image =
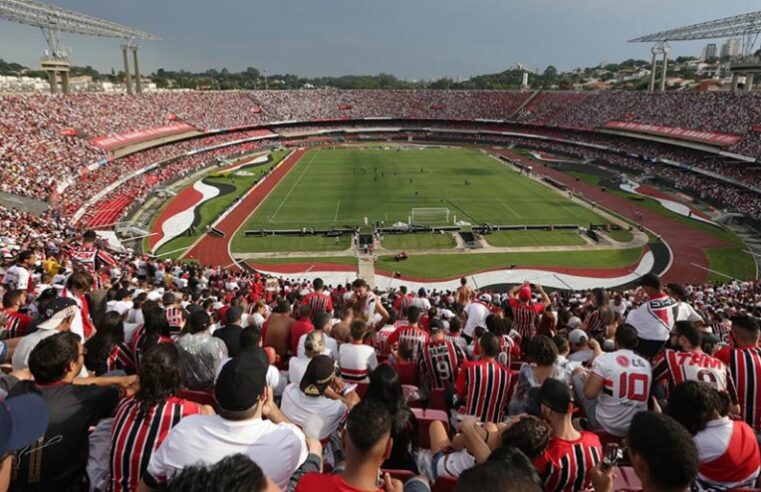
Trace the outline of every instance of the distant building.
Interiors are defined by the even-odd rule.
[[[717,45],[714,43],[710,43],[705,46],[702,55],[702,60],[708,60],[717,57],[718,55]]]
[[[741,51],[741,42],[739,38],[729,38],[726,42],[722,44],[720,54],[721,58],[728,57],[734,57],[739,55]]]

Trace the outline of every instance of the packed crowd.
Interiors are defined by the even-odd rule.
[[[644,275],[633,290],[554,292],[527,282],[503,293],[471,287],[464,278],[459,288],[448,291],[371,290],[363,280],[331,287],[318,280],[267,278],[253,272],[190,265],[108,249],[93,232],[73,229],[53,211],[40,217],[0,207],[0,341],[0,360],[6,364],[1,379],[0,489],[23,490],[390,490],[425,491],[435,484],[448,490],[613,490],[623,487],[656,490],[722,490],[755,486],[760,470],[761,409],[759,402],[761,285],[755,282],[695,285],[663,284],[655,274]]]

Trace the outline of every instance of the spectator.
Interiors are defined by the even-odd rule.
[[[112,311],[105,314],[95,334],[85,342],[86,353],[84,362],[87,370],[97,376],[118,371],[122,375],[135,373],[137,369],[135,359],[131,349],[125,344],[124,325],[122,316],[118,313]]]
[[[496,358],[499,353],[499,340],[493,333],[485,332],[479,340],[481,355],[481,360],[464,363],[457,377],[455,388],[458,399],[464,401],[463,414],[475,416],[484,422],[501,422],[504,414],[508,398],[508,390],[510,382],[510,373],[496,362]]]
[[[744,422],[730,420],[728,416],[722,414],[722,397],[716,389],[707,383],[692,381],[688,381],[676,386],[670,396],[665,412],[680,423],[693,435],[700,463],[698,475],[693,486],[699,490],[734,489],[753,486],[758,478],[761,467],[761,456],[755,434],[750,426]]]
[[[290,352],[293,356],[297,356],[300,338],[310,332],[315,328],[311,321],[312,311],[309,304],[303,304],[298,307],[298,319],[291,325],[290,334],[290,343],[289,348]]]
[[[334,359],[337,359],[339,355],[339,347],[337,341],[328,335],[331,321],[331,318],[329,314],[323,311],[316,313],[313,317],[312,322],[314,329],[324,333],[324,340],[325,348],[324,353]],[[305,351],[305,341],[308,334],[303,334],[299,337],[297,355],[300,357],[304,355]]]
[[[395,347],[396,344],[407,343],[412,350],[411,362],[418,363],[422,358],[423,349],[429,340],[429,333],[420,328],[418,323],[422,312],[417,306],[413,305],[408,308],[407,313],[408,325],[403,325],[399,327],[392,333],[388,336],[388,343]]]
[[[525,455],[515,448],[507,448],[499,460],[491,460],[468,469],[461,474],[454,489],[455,492],[477,492],[485,490],[494,490],[498,491],[517,490],[528,492],[539,492],[543,490],[542,483],[530,461]]]
[[[35,331],[23,337],[18,343],[13,354],[12,363],[13,370],[18,370],[27,368],[30,354],[37,345],[44,339],[60,332],[69,332],[70,328],[78,308],[74,300],[65,298],[57,298],[48,304],[39,320],[32,324],[32,327]]]
[[[449,388],[452,392],[460,368],[466,359],[465,354],[462,349],[447,339],[443,329],[435,324],[431,326],[430,340],[423,350],[423,356],[421,362],[421,372],[425,377],[426,382],[431,389],[442,389]]]
[[[191,390],[204,391],[209,391],[213,390],[215,372],[217,368],[228,355],[227,346],[221,338],[212,336],[210,332],[211,318],[204,310],[195,310],[188,316],[181,333],[176,341],[176,345],[179,351],[179,362],[181,379],[184,387]]]
[[[211,464],[221,461],[224,457],[240,453],[247,455],[282,489],[286,487],[293,472],[306,461],[308,454],[306,440],[303,433],[286,419],[272,400],[272,392],[266,385],[267,362],[262,358],[254,357],[242,357],[229,360],[221,367],[215,386],[215,397],[219,407],[219,415],[197,416],[180,421],[169,433],[161,445],[152,455],[142,482],[149,487],[156,489],[176,476],[184,467],[198,463]]]
[[[353,320],[350,328],[352,341],[348,344],[342,344],[339,349],[338,360],[341,372],[341,377],[345,380],[351,382],[368,382],[368,374],[378,366],[375,349],[372,347],[363,343],[367,333],[367,324],[361,320]]]
[[[491,312],[488,306],[491,303],[492,299],[491,295],[486,293],[479,295],[478,300],[474,300],[465,306],[463,313],[465,320],[465,326],[462,334],[473,339],[475,329],[478,327],[486,328],[486,319],[490,314]]]
[[[274,348],[276,352],[283,360],[287,360],[290,347],[290,338],[291,328],[295,320],[290,317],[290,307],[288,303],[285,299],[278,299],[274,310],[265,323],[262,331],[265,346],[270,346]]]
[[[333,304],[329,295],[325,294],[324,289],[324,283],[322,279],[316,278],[312,284],[314,290],[302,299],[301,304],[310,306],[312,313],[316,314],[322,312],[332,315],[333,313]]]
[[[49,414],[45,401],[39,395],[29,394],[3,400],[0,404],[0,427],[4,431],[0,439],[0,455],[4,457],[0,461],[0,490],[8,491],[11,481],[14,457],[13,453],[21,450],[31,445],[43,436],[49,423]]]
[[[116,492],[136,490],[141,478],[147,467],[152,454],[159,446],[173,426],[186,417],[198,414],[210,415],[214,413],[210,407],[185,400],[178,396],[181,387],[178,350],[172,344],[161,344],[151,347],[144,355],[140,372],[140,388],[134,396],[122,400],[117,407],[111,435],[110,474],[110,490]]]
[[[567,376],[570,378],[565,369],[558,364],[558,351],[556,346],[549,338],[542,336],[536,336],[528,346],[530,358],[532,362],[521,367],[513,396],[509,406],[509,415],[515,415],[526,412],[536,416],[540,416],[538,395],[540,386],[548,379],[554,379],[565,380]]]
[[[226,323],[224,327],[214,331],[213,336],[222,340],[227,348],[227,351],[230,357],[236,357],[239,353],[241,349],[240,344],[240,334],[242,330],[241,324],[241,320],[243,313],[243,309],[239,306],[235,306],[228,309],[225,315]]]
[[[304,342],[305,352],[303,356],[293,357],[289,360],[288,380],[292,383],[299,386],[308,365],[315,356],[324,354],[325,350],[325,334],[321,331],[316,330],[307,334]],[[344,375],[342,369],[342,377],[346,379]]]
[[[236,454],[224,458],[220,461],[210,466],[197,465],[184,468],[180,473],[169,482],[167,488],[168,492],[277,492],[281,489],[268,477],[264,474],[260,467],[245,454]]]
[[[541,297],[541,303],[531,304],[532,294],[532,287],[527,281],[525,283],[512,289],[509,294],[509,304],[514,322],[515,328],[522,338],[524,344],[522,348],[525,350],[529,340],[536,335],[536,328],[539,317],[551,303],[549,298],[540,285],[534,285]]]

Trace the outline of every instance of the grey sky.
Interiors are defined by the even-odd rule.
[[[54,0],[50,3],[139,28],[162,36],[162,41],[143,43],[141,63],[144,73],[158,68],[200,70],[225,67],[235,72],[248,66],[268,69],[270,73],[293,73],[304,75],[372,74],[385,72],[409,79],[466,76],[500,71],[517,62],[542,68],[552,63],[562,70],[629,58],[649,58],[649,45],[625,43],[627,39],[650,32],[761,9],[761,0],[314,0],[120,0]],[[38,29],[0,21],[0,58],[36,68],[46,45]],[[119,41],[64,34],[65,43],[72,48],[71,61],[78,65],[91,65],[102,71],[120,67]],[[673,44],[673,54],[697,55],[705,42]]]

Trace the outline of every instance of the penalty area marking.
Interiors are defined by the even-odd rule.
[[[495,199],[503,205],[506,209],[512,213],[518,218],[522,218],[522,216],[520,215],[511,207],[501,199],[497,197]]]

